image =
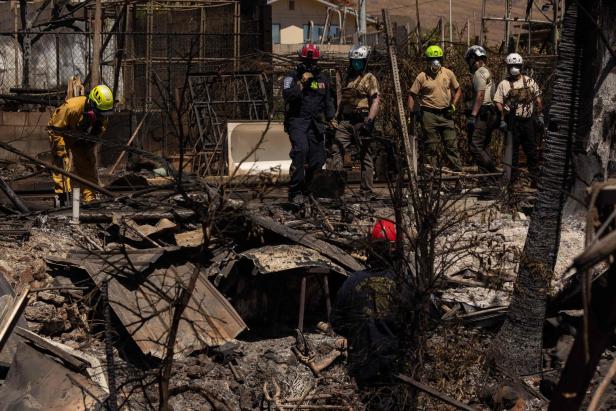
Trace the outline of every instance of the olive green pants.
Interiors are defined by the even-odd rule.
[[[423,133],[422,154],[424,158],[425,162],[436,168],[443,165],[443,158],[439,158],[442,152],[454,170],[460,170],[462,166],[460,156],[456,131],[453,119],[448,118],[443,114],[438,114],[422,110],[421,125]]]

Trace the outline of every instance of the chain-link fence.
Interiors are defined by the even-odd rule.
[[[118,107],[137,110],[155,110],[162,107],[159,103],[182,87],[188,74],[211,71],[239,71],[245,69],[247,59],[257,57],[256,50],[262,50],[264,42],[262,11],[257,4],[244,4],[231,0],[225,1],[194,3],[158,2],[148,1],[123,7],[112,3],[104,4],[103,49],[101,56],[102,81],[117,91]],[[85,6],[82,21],[76,23],[74,32],[64,27],[46,31],[0,33],[0,94],[12,92],[50,94],[64,91],[71,76],[79,76],[84,83],[88,82],[93,51],[93,33],[89,23],[94,11]]]
[[[0,36],[0,92],[7,93],[13,88],[22,88],[48,90],[56,89],[65,85],[71,76],[78,75],[83,79],[86,75],[89,61],[88,57],[89,45],[88,36],[82,33],[66,32],[55,32],[51,33],[26,34],[31,44],[29,60],[15,35],[11,36]]]

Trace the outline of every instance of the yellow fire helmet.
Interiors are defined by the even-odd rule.
[[[428,58],[442,58],[444,54],[442,48],[436,45],[432,45],[427,48],[425,52],[425,56]]]
[[[114,103],[113,95],[111,89],[107,86],[103,84],[94,87],[89,93],[88,98],[91,103],[98,111],[103,112],[110,112],[113,108],[113,101]]]

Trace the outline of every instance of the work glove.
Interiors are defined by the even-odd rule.
[[[466,125],[467,131],[469,135],[472,135],[475,129],[476,117],[477,116],[471,116],[467,118]]]
[[[539,127],[543,129],[545,128],[545,124],[544,115],[541,113],[537,115],[536,120]]]
[[[309,86],[312,82],[314,78],[314,75],[310,72],[304,72],[301,77],[300,81],[303,87]]]
[[[456,110],[456,108],[454,104],[451,104],[449,108],[449,114],[453,116],[455,114]]]
[[[501,121],[499,127],[499,129],[503,132],[507,132],[508,128],[506,121],[502,120]]]
[[[338,129],[339,125],[339,124],[338,120],[334,118],[335,119],[331,119],[328,123],[328,126],[333,129],[335,130]]]
[[[374,121],[371,119],[366,119],[364,123],[360,126],[359,132],[360,136],[365,137],[371,137],[373,133],[374,129]]]

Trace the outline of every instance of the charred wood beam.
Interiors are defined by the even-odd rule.
[[[555,392],[549,406],[548,411],[575,411],[580,409],[585,396],[602,354],[609,345],[616,326],[616,282],[616,265],[612,265],[607,274],[595,282],[592,291],[592,300],[589,308],[588,335],[589,346],[587,351],[585,347],[583,324],[578,328],[575,341],[568,357]]]
[[[399,374],[394,377],[430,395],[443,401],[448,404],[453,406],[461,410],[468,411],[476,411],[478,410],[465,404],[446,395],[427,385],[421,383],[403,374]]]
[[[312,235],[302,231],[293,229],[279,223],[268,217],[247,213],[246,217],[256,224],[262,227],[286,238],[292,241],[305,246],[319,252],[324,255],[341,264],[351,271],[359,271],[365,268],[351,256],[339,248],[324,241],[318,239]]]
[[[109,197],[114,198],[116,195],[109,190],[102,187],[71,172],[68,172],[61,168],[44,162],[6,143],[0,142],[0,148],[6,150],[48,169],[66,176],[81,184]]]
[[[2,190],[8,198],[18,210],[22,213],[29,213],[30,211],[26,205],[23,202],[20,197],[16,195],[16,194],[8,184],[0,177],[0,190]]]
[[[119,218],[129,218],[138,223],[161,220],[165,218],[171,220],[187,221],[195,217],[195,212],[191,210],[174,210],[172,211],[164,211],[134,212],[91,212],[83,211],[80,215],[80,221],[83,223],[109,223],[113,221],[114,217]]]
[[[0,99],[10,101],[14,101],[23,103],[28,104],[35,104],[44,106],[53,105],[57,105],[55,104],[61,100],[53,100],[51,99],[47,100],[28,97],[14,96],[10,95],[0,94]]]
[[[59,358],[72,369],[79,372],[86,370],[91,365],[83,360],[72,355],[40,336],[26,329],[17,326],[15,333],[37,347]]]

